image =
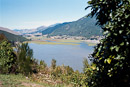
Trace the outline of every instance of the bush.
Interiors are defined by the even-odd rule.
[[[4,73],[4,74],[8,73],[15,72],[16,67],[14,66],[16,66],[15,62],[16,64],[16,55],[15,55],[11,46],[11,42],[10,44],[7,40],[4,40],[0,42],[0,73]]]
[[[19,73],[23,73],[24,75],[28,75],[32,73],[33,71],[33,67],[32,67],[34,62],[32,56],[33,58],[33,50],[29,48],[28,43],[23,43],[20,45],[18,45],[17,52],[17,56],[18,60],[17,58],[18,71]]]
[[[51,68],[54,69],[56,68],[56,60],[54,59],[52,59],[51,64]]]

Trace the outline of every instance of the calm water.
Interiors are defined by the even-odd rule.
[[[74,69],[75,70],[79,70],[81,72],[83,67],[83,63],[82,62],[84,57],[86,57],[87,58],[89,54],[91,54],[93,51],[93,46],[88,46],[88,45],[84,43],[80,43],[80,45],[51,45],[43,44],[29,43],[30,48],[32,48],[34,52],[34,58],[38,59],[39,60],[44,60],[48,65],[49,66],[51,65],[51,61],[52,59],[56,59],[57,63],[57,65],[68,65]]]

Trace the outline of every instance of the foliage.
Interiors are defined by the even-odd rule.
[[[68,79],[70,83],[71,82],[73,85],[73,87],[81,87],[81,83],[84,76],[84,74],[80,73],[78,72],[80,71],[76,71],[71,74],[73,75],[70,75],[70,79]]]
[[[14,53],[10,43],[8,41],[4,40],[0,42],[0,73],[10,73],[14,71],[15,62],[16,60],[16,55]]]
[[[4,34],[0,34],[0,42],[4,40],[8,40],[7,39]]]
[[[102,34],[101,28],[100,27],[95,25],[96,21],[95,18],[93,18],[87,17],[89,18],[84,17],[76,21],[67,23],[59,24],[53,27],[48,28],[41,33],[45,34],[49,34],[49,36],[58,36],[56,35],[60,36],[64,35],[73,36],[81,36],[89,38],[93,36],[101,36]]]
[[[53,79],[55,79],[59,78],[62,74],[62,70],[60,66],[58,66],[52,71],[51,72],[52,77],[53,75]]]
[[[75,71],[69,66],[65,66],[64,69],[65,67],[65,74],[70,75]]]
[[[90,64],[89,66],[87,58],[84,58],[83,63],[83,71],[85,74],[86,69],[90,67]]]
[[[54,59],[52,59],[51,64],[51,68],[54,69],[56,68],[56,60]]]
[[[23,43],[20,45],[18,45],[17,50],[17,59],[18,57],[17,61],[18,65],[17,63],[18,67],[18,72],[25,74],[23,75],[28,75],[32,73],[33,69],[32,71],[32,66],[35,61],[34,62],[32,56],[33,58],[33,50],[29,48],[28,43]]]
[[[31,62],[32,64],[31,63],[32,72],[35,73],[33,74],[38,73],[39,67],[41,65],[38,64],[38,60],[34,58],[33,57],[31,61],[33,62]]]
[[[21,36],[12,34],[5,31],[0,30],[0,34],[4,34],[7,38],[7,39],[12,42],[21,41],[19,42],[27,41],[27,39]]]
[[[47,64],[43,61],[45,60],[41,60],[40,62],[40,66],[44,67],[43,68],[47,67]]]
[[[41,70],[42,70],[46,70],[44,69],[48,66],[47,65],[44,60],[41,60],[40,63],[39,67],[41,72]]]
[[[129,87],[130,85],[130,44],[129,46],[130,40],[130,0],[92,0],[87,3],[89,3],[89,7],[91,7],[92,11],[90,15],[92,16],[96,16],[96,19],[99,21],[96,23],[103,27],[104,32],[104,36],[105,38],[101,40],[99,44],[96,46],[94,51],[92,55],[93,59],[92,59],[94,64],[96,68],[97,69],[93,70],[88,80],[88,86],[91,87]],[[88,8],[87,6],[86,10]]]

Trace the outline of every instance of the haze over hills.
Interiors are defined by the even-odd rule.
[[[27,34],[38,31],[35,29],[14,29],[13,31],[20,33],[22,35]]]
[[[15,32],[11,30],[6,28],[0,27],[0,34],[4,34],[7,38],[9,41],[15,41],[13,42],[18,41],[22,42],[27,40],[27,39],[19,35],[16,35],[19,33],[15,33]],[[5,29],[5,30],[4,31],[4,29]]]
[[[39,27],[35,29],[14,29],[14,31],[20,33],[21,35],[28,34],[40,33],[48,27],[42,26]]]

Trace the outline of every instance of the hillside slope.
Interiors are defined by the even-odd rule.
[[[63,26],[60,26],[58,25],[47,29],[42,32],[43,35],[48,34],[51,36],[63,35],[76,36],[81,36],[89,38],[93,36],[100,36],[102,35],[102,31],[100,27],[94,24],[96,24],[96,19],[94,18],[86,17],[88,18],[84,17],[78,20],[73,22],[60,24],[61,25]],[[58,26],[60,27],[57,27]]]
[[[67,23],[58,24],[54,26],[49,27],[46,29],[42,31],[42,33],[43,35],[52,33],[54,31],[59,28],[60,28],[65,25],[71,23],[69,22],[65,22]]]
[[[15,41],[13,42],[18,41],[22,42],[27,40],[27,39],[21,36],[12,34],[13,33],[9,33],[5,31],[0,30],[0,34],[4,34],[7,38],[9,41]]]
[[[0,26],[0,30],[5,31],[9,33],[11,33],[15,35],[20,35],[20,33],[14,31],[7,28],[1,27]]]

